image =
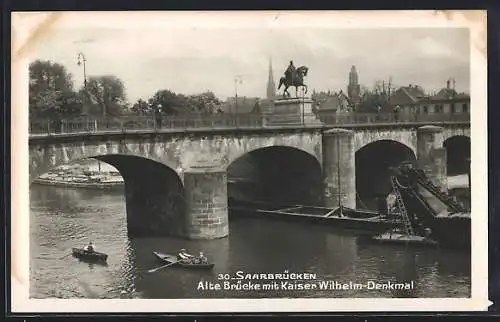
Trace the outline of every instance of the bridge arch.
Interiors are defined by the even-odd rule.
[[[270,146],[254,149],[240,156],[228,165],[227,169],[228,177],[228,196],[230,201],[260,201],[272,203],[295,204],[317,204],[321,203],[323,178],[321,165],[317,157],[299,148],[279,145],[281,146]]]
[[[390,178],[391,172],[390,168],[396,166],[402,162],[409,161],[416,164],[416,156],[414,150],[400,142],[392,140],[379,140],[370,143],[364,146],[355,153],[356,193],[356,203],[359,208],[377,209],[379,206],[378,202],[385,199],[387,195],[391,190]]]
[[[140,144],[137,142],[128,142],[116,140],[117,141],[83,141],[79,143],[71,142],[62,142],[46,144],[42,141],[41,144],[30,144],[29,151],[30,164],[29,165],[29,179],[30,184],[41,175],[61,165],[67,164],[78,160],[90,158],[97,158],[101,156],[112,155],[125,155],[148,159],[164,165],[178,172],[181,166],[181,162],[173,157],[169,156],[169,147],[165,143],[161,144],[149,143]]]
[[[467,159],[470,159],[471,155],[471,141],[469,136],[463,135],[457,135],[447,138],[443,143],[443,147],[446,148],[447,160],[447,175],[450,176],[460,175],[468,173],[469,165]]]
[[[271,133],[271,135],[259,136],[238,137],[231,140],[221,141],[214,145],[219,146],[218,151],[225,156],[224,164],[226,169],[236,160],[245,155],[261,149],[277,147],[287,147],[307,153],[314,158],[321,164],[322,162],[322,135],[320,131],[316,131],[312,132],[304,132],[290,133],[286,135],[281,135],[278,133]]]
[[[456,126],[452,126],[448,127],[443,127],[443,141],[445,141],[455,136],[464,136],[469,138],[470,140],[471,135],[471,131],[470,127]]]
[[[407,147],[412,150],[414,154],[416,154],[417,138],[416,131],[412,128],[399,128],[395,130],[394,128],[383,128],[379,129],[364,129],[356,130],[354,136],[354,147],[356,152],[368,145],[378,141],[392,141],[397,142]]]
[[[182,236],[186,229],[185,225],[186,205],[182,180],[174,170],[159,162],[147,158],[130,155],[114,154],[91,156],[92,158],[106,163],[117,169],[124,179],[127,223],[128,234],[132,236],[170,235],[177,236]]]

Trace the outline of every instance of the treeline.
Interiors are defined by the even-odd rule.
[[[214,93],[208,91],[203,93],[192,95],[177,94],[167,89],[159,90],[150,98],[146,100],[140,99],[131,106],[127,100],[126,91],[123,81],[114,75],[89,76],[84,84],[76,89],[73,79],[73,75],[67,71],[66,67],[58,63],[48,61],[36,60],[29,65],[29,109],[30,119],[57,119],[77,117],[83,115],[99,117],[104,116],[119,117],[132,114],[139,115],[148,115],[154,113],[160,113],[168,115],[191,113],[203,114],[219,112],[221,103]]]
[[[140,99],[132,106],[131,110],[135,113],[141,115],[150,115],[154,113],[160,113],[168,115],[186,114],[190,113],[195,114],[210,114],[220,112],[221,101],[210,91],[199,94],[191,95],[177,94],[169,90],[159,90],[149,99],[147,101]]]
[[[84,112],[88,115],[114,115],[119,116],[128,109],[124,83],[117,77],[112,75],[92,76],[88,77],[85,85],[75,90],[73,75],[67,71],[66,67],[58,63],[47,61],[36,60],[29,65],[29,106],[30,118],[44,118],[55,119],[78,116]]]

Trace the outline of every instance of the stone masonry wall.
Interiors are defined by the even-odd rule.
[[[186,215],[187,237],[194,239],[205,239],[218,238],[227,236],[229,232],[228,221],[227,194],[227,176],[225,170],[214,168],[190,168],[184,175],[185,196],[187,211]]]

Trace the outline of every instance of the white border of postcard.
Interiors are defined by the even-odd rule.
[[[488,231],[487,157],[486,86],[487,82],[486,11],[404,11],[280,12],[138,12],[74,12],[12,13],[12,130],[11,137],[12,149],[11,164],[12,218],[11,308],[14,313],[31,312],[276,312],[310,312],[417,311],[484,311],[491,304],[488,300]],[[91,22],[103,15],[107,15],[106,22],[116,27],[128,23],[127,16],[140,15],[145,25],[149,23],[151,15],[166,15],[168,23],[187,24],[213,28],[223,27],[286,28],[303,26],[329,28],[466,27],[470,29],[471,137],[472,214],[471,297],[464,299],[440,298],[382,299],[340,298],[324,299],[177,299],[173,300],[121,299],[92,300],[88,299],[29,299],[29,235],[28,132],[28,75],[29,53],[35,50],[36,43],[58,26],[58,22],[67,19],[77,19],[74,15],[85,16],[85,20]]]

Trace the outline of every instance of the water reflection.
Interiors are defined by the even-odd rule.
[[[237,217],[237,213],[230,216],[230,234],[228,238],[209,240],[189,240],[174,238],[131,238],[127,237],[125,202],[122,193],[47,187],[32,185],[31,190],[31,212],[30,221],[31,231],[30,296],[40,298],[54,297],[63,298],[189,298],[232,297],[236,298],[283,297],[465,297],[470,295],[470,258],[463,253],[437,249],[416,249],[363,243],[361,239],[348,232],[335,231],[330,227],[314,226],[298,223],[289,223]],[[285,271],[315,273],[320,281],[359,282],[387,280],[392,281],[414,280],[417,286],[411,291],[391,290],[319,290],[309,291],[293,290],[252,291],[232,290],[199,290],[199,282],[221,282],[219,274],[234,274],[238,271],[249,273],[281,273]],[[215,266],[213,271],[194,270],[175,267],[167,267],[150,274],[148,270],[163,265],[151,254],[154,250],[172,254],[185,247],[192,253],[203,251]],[[109,254],[107,266],[87,263],[67,255],[73,247],[85,245],[89,239],[93,240],[97,250]]]
[[[464,297],[470,296],[470,255],[460,251],[426,248],[419,249],[405,246],[393,245],[367,245],[363,243],[363,246],[358,249],[358,260],[365,261],[370,261],[376,258],[376,263],[370,268],[377,272],[377,279],[397,282],[406,281],[414,281],[415,288],[409,291],[401,290],[391,293],[396,297],[455,297],[459,294]],[[370,269],[366,270],[370,266],[364,265],[365,270],[359,272],[360,276],[366,276],[370,274]],[[455,284],[454,288],[448,287],[450,283]],[[433,288],[433,292],[429,292],[429,288]]]

